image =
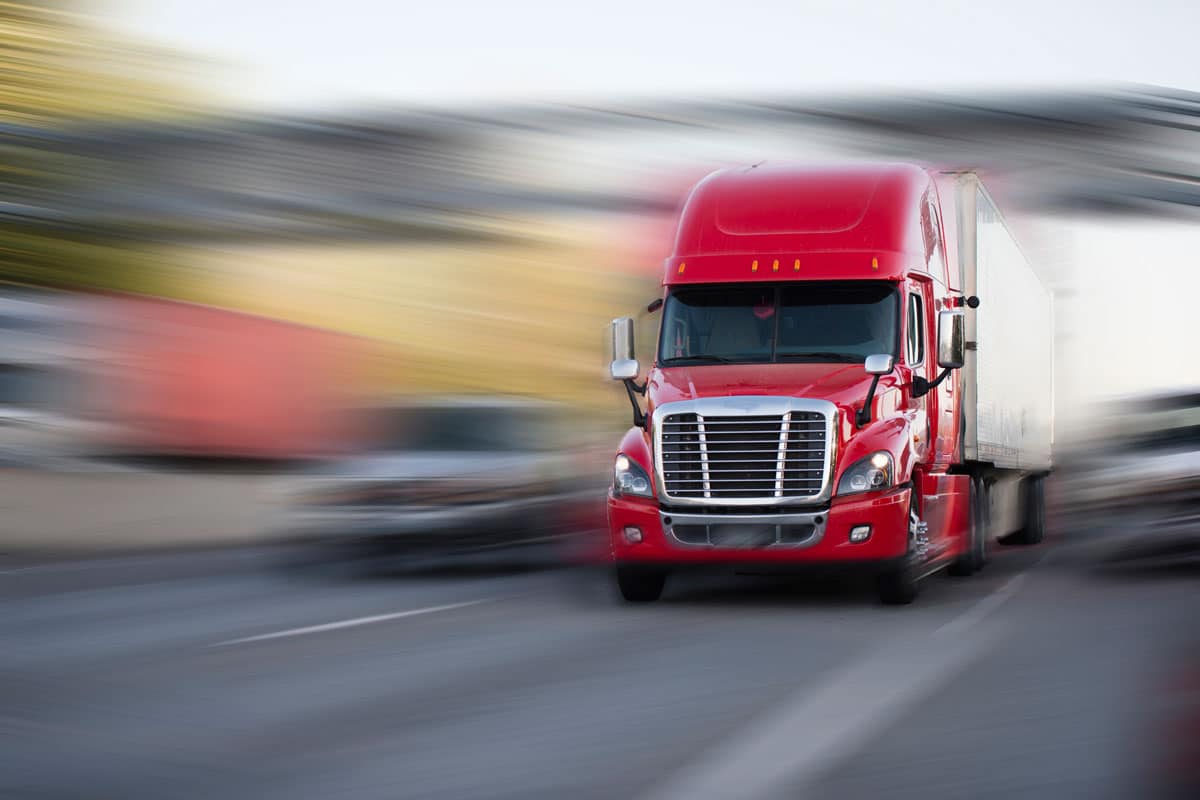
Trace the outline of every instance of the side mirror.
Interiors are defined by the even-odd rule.
[[[635,355],[634,342],[634,322],[632,318],[623,317],[613,320],[611,324],[612,344],[612,360],[610,366],[610,374],[612,379],[621,381],[635,379],[639,373],[640,367]]]
[[[938,365],[945,369],[959,369],[965,364],[965,315],[960,311],[939,311],[938,326],[938,340],[937,355]]]
[[[857,426],[862,427],[871,421],[871,408],[880,376],[892,373],[894,366],[894,356],[887,354],[875,354],[865,358],[864,367],[866,372],[874,376],[872,380],[862,407],[857,412],[855,416]]]
[[[885,375],[892,372],[894,367],[894,356],[887,354],[877,354],[866,357],[864,364],[865,371],[869,374],[877,376]]]

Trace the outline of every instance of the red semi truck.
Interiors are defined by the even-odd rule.
[[[741,569],[815,566],[870,570],[882,602],[911,603],[923,578],[945,568],[968,575],[983,567],[992,538],[1035,544],[1044,532],[1044,479],[1050,470],[1053,429],[1053,297],[1025,258],[977,175],[900,164],[810,168],[761,166],[716,172],[694,187],[681,213],[672,254],[665,261],[662,296],[646,308],[662,315],[655,358],[642,383],[634,347],[632,318],[614,319],[612,377],[625,383],[635,421],[620,443],[607,505],[611,553],[620,592],[630,602],[657,600],[669,573],[687,566],[726,565]]]

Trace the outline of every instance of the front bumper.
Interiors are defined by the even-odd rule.
[[[902,487],[884,493],[836,498],[828,505],[818,508],[795,508],[786,513],[745,514],[744,510],[728,514],[683,512],[661,509],[657,501],[608,495],[608,512],[611,558],[620,563],[689,564],[859,565],[892,563],[904,557],[907,547],[910,487]],[[810,536],[797,535],[791,540],[764,546],[730,546],[691,543],[701,541],[695,530],[681,538],[675,529],[681,524],[696,525],[706,521],[711,525],[770,524],[813,527]],[[868,524],[872,531],[867,541],[852,543],[849,539],[851,528]],[[622,531],[629,525],[641,529],[642,541],[634,543],[627,542]],[[716,541],[729,541],[723,536]]]

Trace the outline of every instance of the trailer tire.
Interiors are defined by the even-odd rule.
[[[969,549],[955,560],[948,569],[948,573],[953,576],[969,576],[981,570],[986,565],[989,533],[986,487],[982,479],[973,477],[970,481],[969,508]]]
[[[626,566],[618,566],[615,571],[618,588],[622,597],[626,602],[635,603],[643,603],[654,602],[660,598],[665,586],[666,578],[666,572],[660,569]]]
[[[1034,545],[1042,542],[1045,534],[1045,501],[1044,476],[1035,476],[1026,479],[1022,488],[1023,494],[1023,511],[1024,524],[1022,528],[1006,538],[1008,542],[1021,545]]]

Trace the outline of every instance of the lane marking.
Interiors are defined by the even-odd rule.
[[[421,615],[462,608],[489,602],[492,598],[475,600],[362,617],[279,631],[227,640],[210,645],[210,647],[220,647],[303,635],[366,625]]]
[[[925,636],[896,636],[844,668],[836,668],[817,687],[802,689],[741,730],[722,737],[723,741],[683,766],[644,796],[642,800],[703,800],[736,797],[745,799],[770,797],[777,792],[806,785],[855,754],[876,735],[986,652],[1002,634],[1002,626],[980,627],[980,623],[1012,597],[1025,580],[1026,569],[972,605],[969,609]]]
[[[106,568],[118,568],[150,563],[160,559],[150,556],[148,557],[113,558],[100,558],[92,560],[77,560],[54,563],[47,563],[0,570],[0,575],[8,575],[28,573],[57,572],[73,572]]]
[[[1023,583],[1026,576],[1024,572],[1015,576],[988,595],[978,601],[965,612],[942,625],[933,632],[935,636],[955,634],[971,628],[989,615],[1009,599]]]
[[[165,563],[170,564],[180,563],[185,554],[164,552],[152,555],[112,556],[99,556],[92,558],[78,558],[0,569],[0,575],[9,575],[31,573],[77,572],[101,569],[118,569]],[[251,562],[269,554],[269,550],[261,548],[245,548],[240,552],[218,551],[200,556],[213,561],[228,559],[235,563],[244,561]]]

